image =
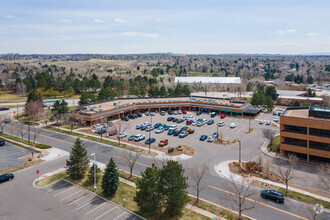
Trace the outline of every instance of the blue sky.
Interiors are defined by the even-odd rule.
[[[104,53],[108,54],[151,53],[158,52],[218,54],[227,53],[263,53],[298,54],[330,52],[330,1],[326,0],[201,0],[106,0],[0,0],[0,53]]]

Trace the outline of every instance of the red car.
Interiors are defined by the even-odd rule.
[[[183,114],[187,114],[187,111],[185,110],[182,111]]]
[[[220,118],[223,119],[227,116],[225,114],[221,114]]]
[[[193,122],[194,121],[189,119],[186,121],[186,125],[191,125]]]

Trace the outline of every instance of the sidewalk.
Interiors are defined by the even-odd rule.
[[[229,169],[228,164],[234,161],[224,161],[215,166],[215,170],[217,174],[224,178],[229,179],[233,178],[234,181],[241,182],[243,177],[239,175],[232,173]],[[322,200],[329,202],[330,202],[330,198],[325,197],[311,193],[305,191],[297,188],[291,187],[290,186],[288,187],[290,191],[293,191],[306,195]],[[268,180],[263,179],[255,177],[253,177],[250,179],[255,180],[272,185],[277,187],[284,188],[285,190],[286,186],[283,184],[279,183]]]

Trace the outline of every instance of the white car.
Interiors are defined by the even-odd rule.
[[[144,125],[147,126],[151,126],[151,123],[149,122],[144,122],[143,126]]]
[[[159,127],[156,131],[157,134],[164,132],[166,130],[162,127]]]
[[[145,112],[145,115],[148,116],[149,116],[149,112]]]
[[[210,136],[207,138],[207,142],[212,142],[216,139],[215,138],[214,136]]]
[[[154,127],[152,126],[147,126],[146,131],[150,131],[154,130]]]
[[[223,127],[225,124],[225,122],[224,121],[220,121],[218,124],[219,127]]]
[[[141,134],[139,134],[134,137],[134,141],[138,141],[143,140],[145,139],[145,135]]]
[[[182,111],[180,110],[179,109],[177,113],[179,114],[182,114]]]
[[[123,138],[127,136],[127,133],[125,132],[120,133],[117,137],[119,138]]]
[[[204,123],[204,124],[208,122],[208,120],[206,119],[202,119],[202,123]]]
[[[195,126],[197,125],[197,122],[195,121],[190,125]]]
[[[169,130],[174,129],[178,128],[177,127],[177,125],[170,125],[169,128]]]
[[[194,120],[196,119],[192,116],[187,116],[187,121],[189,119],[190,120]]]
[[[150,112],[151,117],[152,116],[155,116],[155,112]]]
[[[176,115],[179,113],[176,111],[174,111],[173,114]]]
[[[230,128],[236,128],[236,123],[230,123]]]
[[[259,120],[259,124],[264,124],[264,121],[263,120]]]

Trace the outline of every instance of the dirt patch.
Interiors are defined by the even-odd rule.
[[[249,130],[244,133],[247,134],[248,134],[252,132],[253,130],[253,128],[250,128]]]
[[[261,166],[255,162],[254,161],[251,161],[247,162],[242,162],[241,165],[237,162],[233,162],[229,164],[229,170],[233,173],[246,177],[248,176],[252,177],[256,177],[275,182],[279,183],[284,184],[284,182],[279,175],[278,175],[272,171]]]
[[[214,143],[219,144],[226,145],[230,145],[238,142],[238,138],[233,139],[235,140],[230,141],[218,138],[214,140]]]
[[[183,154],[187,155],[192,156],[195,154],[195,149],[188,145],[179,145],[176,147],[174,147],[173,151],[169,153],[168,154],[168,150],[166,153],[166,154],[171,156],[175,156]],[[167,150],[170,149],[170,148],[171,147],[167,148]]]

